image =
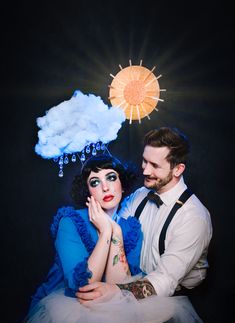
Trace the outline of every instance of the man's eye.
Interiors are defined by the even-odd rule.
[[[100,181],[97,179],[91,179],[89,183],[90,186],[93,187],[97,187],[99,185]]]
[[[117,178],[117,174],[113,173],[109,174],[108,174],[106,178],[108,181],[115,181]]]

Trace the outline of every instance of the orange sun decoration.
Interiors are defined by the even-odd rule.
[[[132,120],[139,120],[140,124],[142,118],[146,117],[150,120],[149,114],[154,110],[159,111],[156,107],[158,101],[165,101],[160,98],[160,91],[167,91],[164,89],[160,89],[158,80],[162,75],[156,77],[153,73],[156,67],[155,66],[150,70],[142,66],[142,60],[140,61],[140,65],[132,65],[131,60],[129,60],[130,67],[123,68],[119,65],[121,71],[118,72],[116,76],[110,74],[110,76],[114,78],[110,86],[109,96],[112,106],[117,106],[123,109],[130,124],[132,123]]]

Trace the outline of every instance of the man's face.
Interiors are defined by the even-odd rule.
[[[143,160],[142,164],[143,174],[145,176],[144,183],[145,187],[147,188],[156,190],[158,193],[162,193],[168,190],[175,185],[174,170],[175,169],[171,169],[170,164],[166,159],[166,158],[170,150],[166,147],[157,147],[145,146],[143,154]]]

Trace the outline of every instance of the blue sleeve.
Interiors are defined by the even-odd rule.
[[[65,283],[66,287],[66,292],[68,296],[73,296],[78,289],[78,288],[87,284],[90,277],[91,279],[92,273],[88,270],[87,260],[89,256],[88,252],[74,224],[72,219],[68,217],[63,217],[60,221],[55,243],[56,249],[60,259],[64,274]]]
[[[124,243],[124,247],[129,266],[132,275],[135,275],[142,272],[140,268],[140,257],[142,245],[143,238],[143,234],[141,230],[141,226],[139,222],[136,218],[130,216],[126,219],[122,218],[120,218],[118,222],[122,230]]]

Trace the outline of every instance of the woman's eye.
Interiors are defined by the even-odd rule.
[[[91,179],[89,183],[90,186],[93,187],[97,187],[99,185],[100,181],[97,179]]]
[[[107,178],[108,181],[115,181],[117,178],[117,174],[113,173],[109,174],[108,174],[106,178]]]

